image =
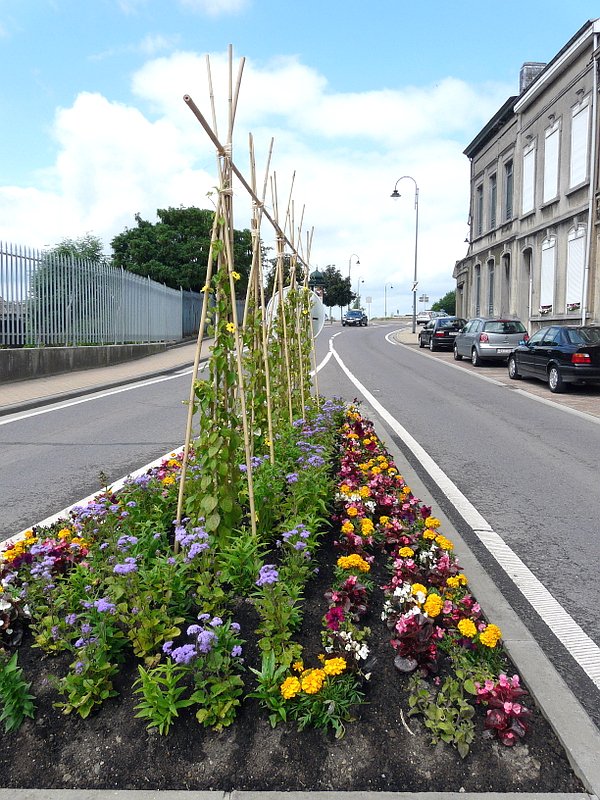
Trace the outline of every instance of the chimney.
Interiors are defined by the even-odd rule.
[[[531,84],[546,66],[546,63],[534,62],[525,62],[522,66],[520,72],[520,80],[519,91],[521,95]]]

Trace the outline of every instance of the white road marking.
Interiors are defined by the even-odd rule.
[[[380,416],[412,452],[440,489],[513,582],[516,587],[531,604],[544,623],[553,631],[596,686],[600,689],[600,649],[496,532],[487,521],[414,438],[381,404],[373,395],[353,374],[346,366],[330,343],[330,350],[345,374]]]
[[[0,418],[0,426],[8,424],[44,414],[62,410],[66,408],[143,387],[166,381],[173,380],[192,373],[193,369],[187,369],[177,373],[136,382],[112,389],[92,393],[76,399],[62,401],[28,411],[19,412]]]

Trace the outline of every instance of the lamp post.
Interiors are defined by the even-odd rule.
[[[351,274],[352,258],[356,258],[356,265],[360,264],[359,256],[357,254],[353,253],[349,258],[348,275],[349,283],[351,278]],[[350,306],[349,304],[346,309],[349,310]],[[351,287],[351,282],[350,284],[350,289]]]
[[[360,289],[360,284],[365,282],[363,278],[359,276],[357,279],[356,287],[356,298],[358,302],[360,295],[359,293]],[[360,307],[360,303],[359,306],[357,307]]]
[[[388,285],[390,289],[394,288],[392,284],[384,284],[384,319],[387,319],[387,291]]]
[[[397,180],[393,191],[391,197],[396,199],[401,197],[397,189],[399,182],[404,179],[408,179],[414,182],[415,190],[414,205],[415,211],[415,233],[414,256],[414,274],[412,291],[413,297],[412,334],[416,332],[417,283],[418,241],[418,202],[419,190],[416,181],[412,176],[405,175]]]

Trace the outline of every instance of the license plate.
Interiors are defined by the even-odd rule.
[[[512,351],[511,350],[510,348],[497,348],[497,354],[503,354],[501,355],[508,354]]]
[[[455,337],[457,334],[457,332],[455,331],[449,331],[447,335],[451,337]]]

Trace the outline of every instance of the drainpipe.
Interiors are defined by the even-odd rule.
[[[592,124],[590,166],[590,175],[588,221],[588,233],[587,237],[581,307],[582,311],[582,325],[586,325],[587,308],[586,299],[589,282],[590,264],[592,245],[592,237],[596,235],[593,226],[594,221],[595,191],[597,176],[597,133],[598,129],[597,112],[598,76],[598,62],[597,58],[598,38],[598,33],[594,33],[593,50],[593,81],[592,104]]]

